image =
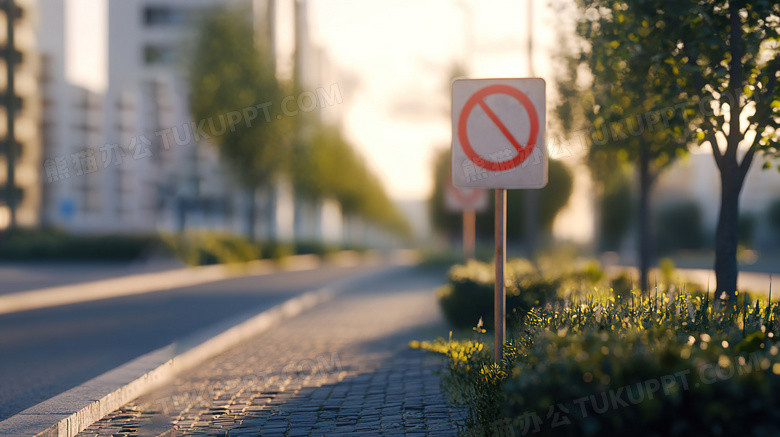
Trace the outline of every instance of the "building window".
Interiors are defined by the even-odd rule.
[[[148,6],[144,8],[143,15],[144,25],[149,26],[179,25],[187,22],[187,15],[184,10],[177,8],[162,6]]]
[[[162,45],[146,45],[144,48],[144,62],[148,65],[164,65],[174,63],[176,55],[174,47]]]

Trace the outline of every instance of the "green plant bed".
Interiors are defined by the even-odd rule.
[[[505,276],[506,280],[506,302],[507,326],[516,326],[533,307],[543,305],[575,287],[583,286],[587,288],[603,281],[604,276],[597,264],[588,263],[578,268],[572,266],[554,274],[538,269],[527,260],[520,258],[507,261]],[[494,322],[495,265],[473,260],[463,265],[452,266],[447,275],[447,284],[439,288],[436,293],[441,308],[448,322],[454,327],[460,329],[468,328],[476,325],[481,318],[485,327],[492,329]]]
[[[581,298],[557,299],[530,310],[518,328],[508,331],[509,345],[505,347],[506,362],[500,366],[493,364],[489,343],[477,338],[470,341],[438,341],[411,345],[443,354],[449,359],[443,382],[452,402],[467,407],[469,412],[465,435],[524,435],[528,434],[574,436],[617,435],[657,436],[724,435],[780,435],[780,402],[776,395],[780,387],[780,358],[777,345],[779,306],[765,301],[753,301],[743,292],[723,312],[714,310],[708,293],[696,297],[682,291],[642,296],[634,290],[626,299],[617,299],[607,288]]]
[[[195,266],[219,264],[242,263],[262,258],[261,243],[251,242],[244,238],[230,234],[199,231],[188,231],[177,234],[165,234],[162,238],[176,256],[188,265]]]
[[[8,261],[132,261],[163,250],[164,246],[158,236],[134,235],[125,236],[109,235],[75,235],[56,230],[18,229],[0,234],[0,259]]]
[[[775,394],[780,387],[780,367],[774,342],[760,335],[728,342],[729,334],[690,336],[691,342],[682,341],[673,330],[652,329],[648,330],[631,330],[622,333],[589,331],[571,336],[549,332],[535,339],[524,360],[514,367],[504,385],[502,416],[512,420],[506,423],[518,434],[529,428],[550,436],[632,435],[636,436],[747,435],[778,435],[780,431],[780,414]],[[735,350],[755,340],[768,350],[739,353]]]
[[[295,254],[313,254],[321,256],[325,256],[332,253],[336,252],[339,248],[335,245],[329,244],[313,241],[304,241],[302,242],[296,242],[293,249]]]

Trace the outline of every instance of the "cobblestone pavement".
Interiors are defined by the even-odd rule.
[[[141,397],[83,431],[79,436],[304,436],[369,435],[406,436],[422,435],[455,436],[464,414],[445,403],[436,371],[443,365],[440,358],[408,347],[408,340],[448,335],[432,291],[443,277],[441,273],[408,268],[383,277],[371,289],[349,290],[332,301],[282,323],[274,329],[259,335],[250,342],[226,352],[179,376],[171,385]]]

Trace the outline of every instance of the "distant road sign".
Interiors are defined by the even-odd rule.
[[[74,218],[76,211],[76,205],[74,200],[70,198],[64,198],[59,201],[58,205],[59,215],[63,220],[70,222]]]
[[[454,81],[452,87],[452,125],[453,129],[452,160],[452,185],[462,189],[484,188],[529,189],[541,188],[547,185],[547,152],[544,141],[546,128],[545,81],[539,78],[521,79],[462,79]]]
[[[469,210],[480,211],[484,210],[488,204],[488,198],[486,190],[482,189],[459,189],[452,186],[451,181],[447,179],[445,186],[446,187],[444,195],[445,207],[448,211],[455,212],[460,212]]]

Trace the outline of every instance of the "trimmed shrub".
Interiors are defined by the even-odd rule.
[[[178,258],[188,265],[195,266],[249,262],[262,258],[280,259],[295,254],[312,254],[324,256],[337,250],[337,247],[315,242],[300,242],[295,244],[263,243],[250,241],[244,237],[231,234],[205,231],[187,231],[175,234],[171,233],[152,236],[135,235],[75,235],[56,230],[39,230],[19,229],[10,232],[0,233],[0,260],[23,261],[59,260],[86,261],[130,261],[147,257],[151,254],[169,254]]]
[[[294,246],[294,250],[295,254],[313,254],[323,256],[330,254],[338,250],[336,246],[314,241],[304,241],[302,242],[295,242]]]
[[[605,275],[596,261],[587,262],[582,268],[562,267],[559,263],[549,268],[557,270],[555,274],[540,271],[532,263],[525,259],[512,259],[506,263],[506,302],[507,326],[516,326],[531,309],[557,298],[564,290],[582,286],[589,287],[603,280]],[[455,265],[447,272],[448,283],[437,290],[437,296],[444,315],[450,324],[457,328],[462,329],[473,327],[481,320],[484,326],[491,330],[494,325],[494,300],[495,268],[493,264],[472,260],[463,265]]]
[[[164,235],[163,238],[176,256],[188,265],[195,266],[236,263],[247,262],[261,258],[261,247],[259,243],[249,241],[242,237],[229,234],[198,231],[187,231],[182,233]]]
[[[484,326],[491,328],[494,324],[494,310],[495,268],[493,264],[472,260],[466,264],[453,266],[448,272],[448,284],[437,290],[437,297],[446,318],[454,327],[462,329],[474,326],[481,320]],[[543,304],[549,297],[558,294],[559,281],[544,279],[531,263],[523,259],[507,261],[506,272],[506,298],[507,326],[516,325],[533,306]]]
[[[102,235],[86,236],[69,234],[56,230],[40,230],[17,229],[0,234],[0,259],[12,261],[50,261],[57,260],[80,261],[130,261],[145,257],[151,253],[160,251],[164,246],[158,237],[154,236],[134,235],[123,236],[113,235]]]
[[[611,435],[660,436],[721,435],[775,435],[780,433],[780,402],[775,395],[780,386],[780,357],[777,343],[779,306],[751,300],[744,292],[723,312],[713,311],[709,295],[693,296],[682,293],[661,293],[651,298],[632,291],[632,299],[618,300],[603,290],[578,301],[559,300],[531,310],[506,350],[508,361],[501,366],[490,363],[491,353],[486,345],[439,341],[418,346],[447,355],[449,361],[445,381],[447,389],[458,392],[450,398],[469,409],[466,435],[522,435],[539,432],[543,435],[578,436]]]
[[[723,333],[713,336],[704,333],[692,336],[681,336],[679,331],[656,329],[633,329],[625,332],[589,330],[577,335],[546,332],[537,338],[504,386],[506,399],[503,415],[511,419],[511,427],[521,434],[529,428],[550,436],[630,435],[634,436],[749,435],[777,435],[780,431],[780,404],[774,394],[780,387],[777,348],[759,331],[744,339]],[[738,349],[755,338],[766,347],[767,352],[737,353]]]

